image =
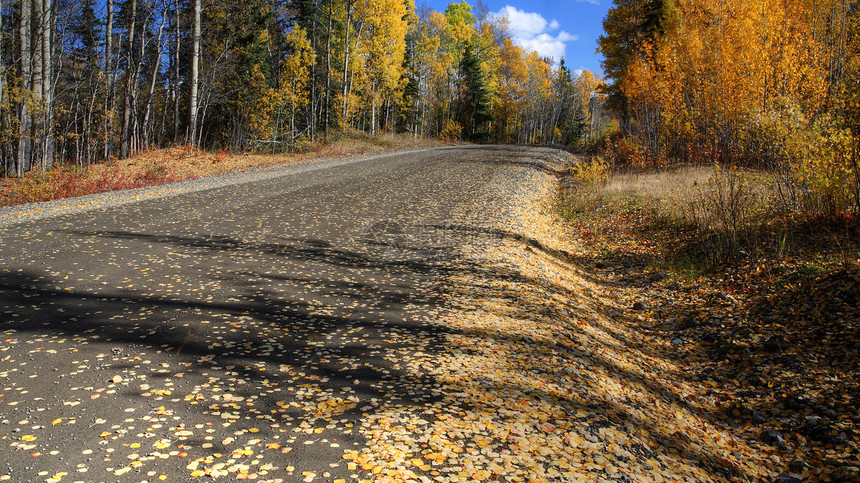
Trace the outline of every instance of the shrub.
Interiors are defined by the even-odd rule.
[[[605,161],[602,157],[596,156],[585,162],[581,162],[574,165],[571,171],[572,178],[577,182],[589,186],[596,186],[605,183],[608,178],[610,170],[609,163]]]
[[[19,178],[9,180],[0,196],[0,205],[11,205],[74,197],[103,192],[157,185],[179,180],[181,177],[174,175],[165,164],[158,162],[151,162],[142,173],[126,174],[105,170],[95,173],[91,170],[72,167],[60,167],[45,171],[32,171]]]
[[[809,138],[805,155],[791,165],[794,180],[800,186],[805,198],[805,209],[812,212],[829,214],[850,210],[856,212],[860,209],[860,172],[854,138],[848,129],[840,128],[828,120],[818,123],[805,137]]]
[[[734,165],[730,168],[714,165],[712,176],[708,179],[707,186],[701,190],[699,196],[689,201],[689,218],[696,230],[706,256],[715,265],[728,261],[746,250],[752,250],[754,242],[752,215],[761,204],[755,202],[753,191],[746,174]]]
[[[446,141],[457,141],[462,139],[462,127],[457,121],[449,120],[440,134],[441,138]]]

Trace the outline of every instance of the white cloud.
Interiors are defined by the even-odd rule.
[[[496,15],[500,17],[507,17],[509,25],[512,32],[518,35],[529,37],[535,36],[546,31],[549,26],[551,31],[553,25],[548,22],[541,14],[534,12],[527,12],[518,9],[512,6],[504,6]],[[557,22],[553,21],[555,28],[559,27]]]
[[[576,41],[579,37],[560,29],[560,24],[554,19],[549,21],[538,12],[526,12],[509,5],[494,14],[498,17],[507,17],[508,25],[514,43],[526,49],[536,51],[540,57],[552,57],[556,62],[565,56],[567,42]]]

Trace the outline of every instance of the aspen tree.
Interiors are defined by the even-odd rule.
[[[127,157],[130,153],[131,122],[132,120],[134,98],[136,94],[136,79],[135,72],[136,68],[134,50],[137,15],[137,0],[131,0],[128,31],[128,44],[125,52],[126,62],[124,79],[125,81],[125,89],[123,101],[123,118],[120,142],[120,152],[122,157]]]
[[[30,127],[31,119],[27,90],[29,89],[32,78],[31,37],[31,0],[20,0],[20,16],[19,29],[20,51],[20,73],[24,90],[24,98],[21,103],[19,122],[19,134],[17,160],[17,176],[21,176],[30,169],[31,143]]]
[[[50,169],[53,163],[54,151],[54,143],[52,130],[54,105],[53,96],[53,33],[54,29],[51,0],[35,0],[41,3],[41,27],[40,31],[41,39],[42,82],[43,126],[41,149],[42,162],[44,169]]]
[[[194,22],[193,27],[192,50],[191,71],[189,105],[189,121],[188,142],[193,146],[197,146],[198,141],[197,137],[198,123],[198,99],[199,77],[200,44],[201,38],[201,0],[194,0]]]
[[[113,103],[114,81],[114,77],[112,61],[113,49],[113,27],[114,5],[113,0],[106,0],[107,15],[105,37],[105,90],[104,145],[104,158],[108,159],[111,153],[111,133],[113,129],[113,113],[114,107]]]

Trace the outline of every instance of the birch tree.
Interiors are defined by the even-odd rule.
[[[191,71],[189,105],[189,128],[188,141],[192,146],[197,146],[198,112],[199,63],[200,59],[201,23],[201,0],[194,0],[194,21],[193,26],[192,49]]]
[[[31,143],[30,127],[31,121],[31,115],[30,111],[31,99],[29,92],[33,76],[32,70],[31,39],[32,21],[31,0],[20,0],[19,14],[20,74],[23,91],[20,105],[18,150],[17,157],[17,176],[21,176],[30,169]]]

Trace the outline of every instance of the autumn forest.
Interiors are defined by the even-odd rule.
[[[442,13],[401,0],[262,1],[225,2],[168,0],[65,0],[61,1],[3,2],[2,148],[3,166],[7,174],[47,168],[60,161],[84,166],[146,149],[177,144],[234,151],[285,152],[334,132],[399,132],[415,136],[511,143],[574,144],[605,129],[607,122],[596,92],[599,81],[589,72],[578,74],[513,44],[503,20],[466,3],[453,3]]]
[[[542,3],[600,12],[603,30],[592,34],[603,72],[582,71],[583,60],[544,57],[524,47],[514,6],[493,12],[480,0],[458,0],[437,9],[408,0],[0,0],[0,344],[2,481],[57,481],[74,474],[143,475],[158,480],[218,477],[296,481],[535,481],[539,480],[860,482],[860,11],[860,0],[574,0]]]
[[[784,203],[789,210],[835,211],[860,208],[860,169],[857,150],[860,133],[860,11],[857,2],[845,0],[616,0],[604,23],[605,35],[600,39],[610,105],[620,118],[625,137],[620,153],[635,164],[660,165],[675,161],[749,167],[786,176]],[[800,198],[807,198],[808,206],[801,206]]]
[[[0,77],[2,168],[7,176],[64,165],[86,166],[153,148],[181,145],[233,152],[285,153],[334,134],[387,132],[425,138],[478,142],[610,147],[609,159],[637,166],[660,166],[680,161],[754,167],[779,172],[813,197],[817,210],[860,208],[860,174],[857,151],[860,121],[857,5],[846,0],[764,0],[760,2],[684,0],[615,0],[605,19],[599,45],[605,76],[567,68],[564,59],[544,58],[515,44],[504,19],[482,4],[452,3],[441,13],[408,1],[315,0],[220,2],[197,0],[29,0],[2,3],[2,73]],[[794,192],[785,203],[797,205]]]

